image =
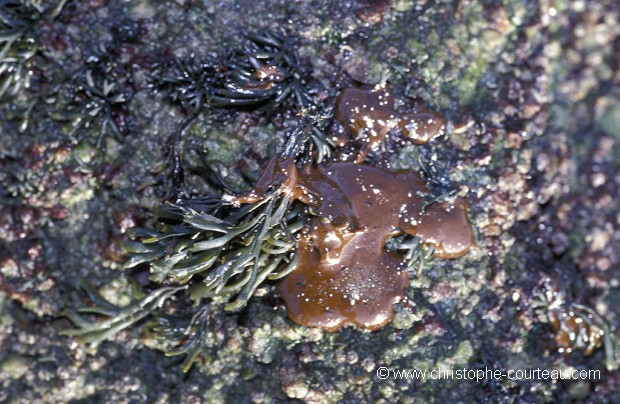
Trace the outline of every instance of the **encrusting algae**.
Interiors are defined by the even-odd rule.
[[[279,192],[308,206],[316,214],[303,229],[296,251],[296,265],[293,271],[278,284],[278,290],[285,301],[290,318],[301,325],[335,331],[347,324],[374,331],[385,325],[391,317],[394,303],[401,299],[408,284],[406,266],[401,256],[386,250],[385,245],[389,238],[402,234],[417,236],[423,243],[434,246],[435,256],[441,258],[455,258],[464,255],[474,242],[467,214],[467,202],[458,196],[450,202],[437,202],[429,205],[425,196],[431,193],[418,173],[408,170],[390,171],[362,163],[367,152],[378,144],[390,130],[398,127],[417,143],[423,143],[438,135],[443,128],[443,118],[430,112],[407,116],[395,112],[388,92],[383,89],[345,89],[338,99],[336,117],[342,123],[347,122],[353,134],[362,135],[367,147],[355,161],[332,162],[316,167],[309,164],[298,170],[292,160],[272,158],[253,191],[247,196],[230,200],[236,204],[258,201],[269,189],[279,187]]]

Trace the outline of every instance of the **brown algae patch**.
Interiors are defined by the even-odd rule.
[[[293,271],[278,284],[278,290],[285,301],[290,318],[300,324],[333,332],[345,325],[352,325],[371,330],[379,329],[387,323],[391,317],[394,303],[401,299],[408,284],[408,277],[402,256],[386,250],[385,245],[388,238],[404,233],[420,237],[423,243],[435,246],[435,256],[443,258],[454,258],[465,254],[473,243],[472,231],[467,217],[467,203],[461,198],[455,198],[454,203],[441,202],[426,206],[424,196],[430,192],[418,174],[409,170],[388,171],[384,169],[351,162],[334,162],[318,168],[308,165],[298,171],[291,160],[279,160],[272,158],[254,190],[249,196],[237,199],[233,203],[245,203],[260,197],[269,187],[279,186],[279,191],[309,206],[317,215],[307,223],[299,240],[296,252],[296,265]]]
[[[418,236],[426,243],[436,246],[436,256],[450,258],[462,256],[474,242],[466,213],[466,202],[458,197],[453,206],[437,203],[424,210],[425,200],[421,195],[429,192],[418,173],[406,170],[392,172],[379,168],[348,162],[338,162],[318,169],[306,168],[300,172],[299,186],[303,189],[299,198],[317,210],[318,216],[310,221],[302,233],[297,250],[298,265],[277,287],[285,302],[291,319],[302,325],[334,331],[348,324],[371,330],[382,328],[391,318],[394,303],[401,299],[408,284],[408,277],[402,257],[385,249],[385,244],[388,238],[404,233]]]
[[[442,134],[445,123],[444,118],[435,112],[424,110],[409,114],[402,114],[394,109],[394,98],[390,91],[384,86],[355,88],[355,87],[345,88],[336,99],[335,118],[343,125],[349,129],[355,140],[360,140],[366,145],[357,158],[356,162],[362,162],[370,150],[374,150],[381,144],[390,130],[399,128],[404,138],[412,140],[415,144],[422,144]],[[349,141],[345,138],[340,138],[335,141],[342,145]]]

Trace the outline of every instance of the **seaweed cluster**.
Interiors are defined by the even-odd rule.
[[[177,205],[168,204],[161,212],[162,219],[170,220],[175,224],[165,225],[157,232],[148,233],[143,230],[137,230],[132,234],[141,241],[124,243],[125,250],[132,255],[126,266],[130,268],[145,262],[151,262],[151,280],[158,283],[171,280],[179,284],[185,284],[191,281],[190,296],[192,300],[219,297],[235,297],[225,305],[225,309],[234,310],[244,306],[256,288],[266,279],[277,279],[290,272],[293,260],[291,255],[294,245],[294,235],[303,227],[304,221],[301,209],[290,209],[291,200],[280,188],[273,188],[255,203],[245,204],[242,209],[222,202],[214,209],[194,209],[191,200]]]
[[[132,96],[132,91],[121,89],[126,87],[120,84],[128,79],[121,75],[120,69],[110,53],[103,46],[85,58],[86,64],[73,74],[70,83],[64,102],[64,109],[51,112],[51,117],[58,122],[64,122],[69,126],[68,132],[74,143],[90,143],[99,151],[98,156],[105,156],[107,136],[112,135],[119,141],[131,131],[131,126],[128,120],[128,103]]]
[[[227,57],[225,64],[226,68],[226,77],[221,88],[214,89],[211,101],[214,106],[254,106],[270,115],[290,96],[294,96],[294,103],[297,107],[305,108],[314,103],[311,97],[306,91],[302,79],[297,55],[293,52],[288,51],[291,47],[286,38],[278,33],[266,31],[264,32],[251,32],[246,34],[247,42],[242,48],[233,50]]]
[[[37,50],[34,38],[29,34],[36,21],[41,18],[40,12],[32,5],[16,0],[5,0],[0,3],[0,52],[0,101],[5,101],[18,93],[21,87],[27,85],[29,63]]]
[[[175,103],[180,104],[185,111],[194,113],[200,112],[208,101],[214,87],[223,81],[224,77],[224,68],[219,62],[218,58],[214,56],[199,60],[193,52],[186,58],[179,58],[175,59],[166,66],[158,69],[152,77],[150,86],[155,92],[160,91],[165,92],[167,96]]]
[[[374,330],[389,322],[393,304],[401,298],[408,281],[408,268],[432,256],[454,258],[462,255],[474,244],[465,200],[449,192],[449,197],[435,195],[416,172],[403,170],[394,172],[364,164],[368,150],[374,151],[388,132],[399,131],[416,143],[423,143],[443,134],[443,118],[434,113],[401,114],[393,109],[393,101],[385,87],[343,90],[336,104],[336,117],[349,133],[326,134],[326,127],[331,115],[329,107],[318,106],[303,88],[296,55],[284,47],[285,39],[276,33],[246,34],[248,46],[229,53],[221,62],[187,63],[174,62],[174,69],[181,77],[164,76],[159,82],[163,87],[179,85],[168,93],[191,113],[182,129],[207,105],[214,107],[251,107],[270,116],[291,95],[300,111],[298,124],[289,135],[280,153],[271,158],[249,193],[233,195],[222,189],[220,194],[204,198],[180,199],[165,204],[160,212],[160,226],[157,230],[133,229],[130,233],[133,240],[123,243],[129,258],[125,267],[134,268],[148,264],[151,281],[161,287],[123,309],[109,307],[95,295],[96,308],[84,310],[109,317],[102,323],[90,323],[76,312],[67,313],[79,328],[68,333],[95,345],[112,332],[117,332],[143,318],[175,294],[187,293],[190,300],[200,305],[191,322],[183,324],[159,313],[152,330],[182,345],[176,352],[189,354],[185,368],[190,366],[206,342],[205,324],[212,316],[211,304],[220,302],[225,310],[233,311],[243,308],[256,289],[266,280],[282,279],[278,287],[292,319],[302,324],[334,331],[347,324]],[[405,258],[393,250],[409,251]],[[393,237],[408,234],[406,239]],[[332,149],[337,142],[341,150]],[[351,158],[355,149],[362,150]]]
[[[191,54],[186,58],[173,60],[167,68],[160,69],[153,77],[152,88],[157,91],[163,91],[174,101],[178,102],[188,111],[199,111],[207,104],[214,107],[227,107],[231,106],[250,107],[259,112],[265,112],[268,116],[274,113],[290,96],[294,96],[293,104],[299,108],[307,108],[314,104],[312,97],[308,94],[304,85],[297,56],[293,49],[289,39],[276,32],[270,31],[249,32],[244,35],[245,41],[219,57],[211,55],[198,60],[195,54]]]
[[[334,143],[324,133],[324,122],[331,114],[329,109],[317,104],[305,85],[299,61],[291,40],[277,32],[267,30],[260,32],[248,32],[243,35],[244,40],[235,47],[218,55],[210,54],[200,59],[193,53],[186,58],[178,58],[159,68],[152,77],[151,88],[156,92],[163,92],[174,102],[179,104],[188,115],[169,141],[169,155],[173,188],[168,194],[168,200],[176,200],[183,192],[185,139],[186,131],[206,107],[216,108],[229,107],[250,109],[263,114],[268,119],[286,103],[299,114],[299,122],[284,153],[297,153],[297,141],[303,138],[301,146],[305,146],[306,131],[311,140],[305,154],[306,160],[316,149],[318,163],[329,155]]]
[[[39,46],[36,37],[36,25],[45,18],[54,18],[59,14],[66,0],[64,0],[45,8],[40,3],[21,0],[0,0],[0,102],[6,101],[18,94],[21,88],[29,86],[29,71],[32,65],[34,57],[39,50]]]

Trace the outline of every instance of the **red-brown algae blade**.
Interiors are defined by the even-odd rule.
[[[342,90],[336,100],[335,117],[339,122],[345,126],[349,126],[355,122],[363,122],[362,117],[368,114],[372,115],[375,111],[388,110],[392,110],[394,105],[394,100],[390,92],[382,87],[375,88],[363,87],[358,88],[354,87],[349,87]]]
[[[423,212],[424,200],[420,195],[429,192],[418,174],[410,171],[390,172],[379,168],[343,162],[330,164],[318,170],[307,168],[301,173],[300,184],[316,201],[315,208],[323,219],[315,218],[307,225],[297,250],[299,261],[297,268],[277,286],[286,304],[291,319],[302,325],[321,328],[327,331],[334,331],[346,325],[352,325],[371,330],[379,329],[390,320],[394,304],[403,297],[408,281],[401,257],[386,251],[384,247],[386,239],[399,233],[399,228],[406,227],[414,230]]]
[[[371,330],[382,328],[391,318],[394,303],[401,299],[408,282],[407,274],[402,271],[402,260],[397,256],[385,252],[365,240],[368,235],[358,234],[346,245],[342,253],[343,259],[339,262],[331,264],[320,264],[316,253],[311,247],[302,245],[298,251],[301,261],[306,264],[286,277],[277,287],[286,302],[289,316],[292,320],[304,326],[319,327],[327,331],[335,331],[348,324]],[[359,248],[364,248],[364,254],[360,253]]]
[[[475,244],[472,230],[467,214],[467,203],[465,199],[457,197],[452,205],[447,202],[441,202],[430,205],[421,216],[420,223],[415,229],[415,233],[424,243],[435,245],[435,256],[439,258],[457,258],[463,255]]]
[[[378,146],[384,139],[388,132],[397,126],[401,116],[393,109],[394,100],[390,92],[383,87],[379,86],[374,88],[344,88],[336,100],[335,117],[341,124],[349,129],[354,139],[358,138],[367,144],[356,161],[363,161],[367,153]]]
[[[445,119],[440,115],[433,112],[426,111],[404,116],[403,116],[399,123],[404,137],[410,139],[417,144],[423,144],[442,134],[445,124]]]
[[[228,198],[227,202],[236,206],[249,203],[254,203],[262,199],[269,190],[279,186],[281,193],[289,194],[293,199],[296,197],[295,193],[298,189],[298,180],[299,176],[293,160],[287,159],[281,159],[277,156],[273,156],[268,162],[263,171],[251,192],[241,197],[232,197]]]
[[[356,161],[363,161],[367,153],[381,143],[389,131],[399,126],[403,136],[417,144],[423,144],[442,134],[445,124],[445,119],[440,115],[434,112],[425,110],[410,114],[402,114],[394,109],[394,99],[389,91],[383,85],[372,88],[365,87],[357,88],[346,88],[342,90],[336,102],[335,117],[340,123],[349,129],[352,135],[368,143]]]

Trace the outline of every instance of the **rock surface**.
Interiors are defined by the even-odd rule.
[[[613,344],[620,336],[620,5],[615,0],[466,2],[384,1],[292,2],[284,0],[207,2],[189,0],[125,2],[92,0],[67,3],[56,17],[48,9],[20,39],[20,46],[37,48],[33,57],[19,59],[28,75],[10,76],[16,92],[0,97],[0,401],[15,402],[127,402],[278,402],[290,399],[305,402],[469,401],[487,396],[491,401],[620,401],[619,377]],[[401,113],[413,112],[424,106],[446,117],[448,133],[421,147],[387,140],[392,166],[417,170],[420,152],[436,163],[468,201],[477,247],[458,260],[429,262],[411,277],[406,301],[396,306],[393,320],[381,330],[365,333],[349,327],[333,334],[291,323],[272,283],[263,285],[240,313],[214,315],[203,363],[183,375],[180,357],[165,357],[165,347],[140,326],[128,329],[92,351],[58,332],[73,326],[62,314],[64,309],[89,305],[77,281],[88,278],[113,304],[126,305],[145,283],[143,273],[120,271],[123,259],[116,245],[132,225],[154,225],[153,212],[164,199],[170,183],[165,145],[187,115],[179,105],[149,88],[150,78],[165,61],[220,52],[238,40],[243,29],[275,28],[293,37],[303,66],[307,67],[306,83],[318,100],[333,105],[340,89],[353,85],[374,85],[388,80]],[[296,117],[291,110],[266,119],[247,111],[206,110],[186,132],[186,185],[188,194],[206,195],[211,187],[201,168],[205,161],[231,183],[242,186],[241,166],[260,167],[284,139]],[[598,380],[446,380],[381,378],[377,371],[384,366],[392,370],[495,369],[600,370]],[[597,316],[583,315],[589,327],[607,325],[607,343],[586,356],[581,348],[559,353],[546,295],[568,308],[585,307]],[[83,87],[89,76],[106,90],[104,96],[85,100]]]

